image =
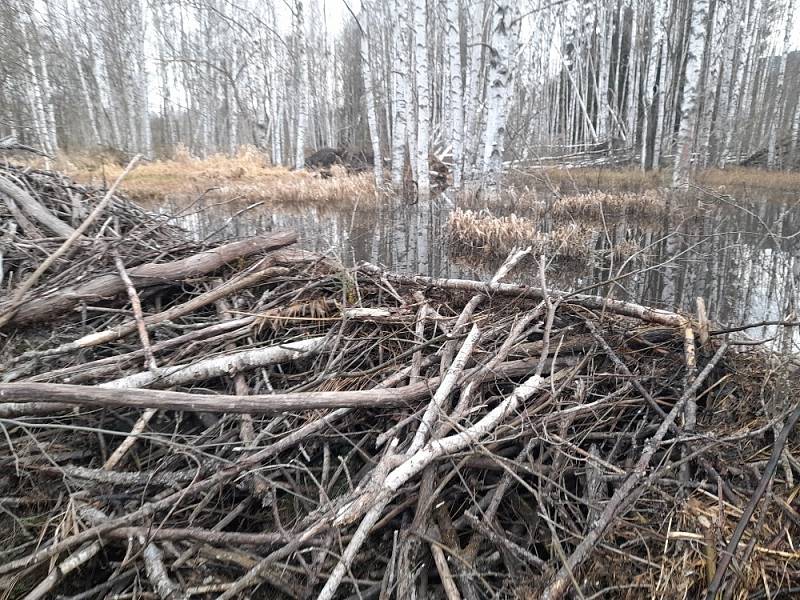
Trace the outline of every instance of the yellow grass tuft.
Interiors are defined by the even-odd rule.
[[[698,184],[706,187],[745,188],[749,187],[765,189],[795,191],[800,188],[800,171],[780,171],[741,167],[723,169],[709,169],[698,174],[697,179]]]
[[[664,193],[654,190],[648,190],[640,193],[610,193],[598,191],[577,195],[567,196],[556,199],[549,210],[553,218],[557,220],[576,219],[595,222],[604,220],[610,217],[639,221],[651,221],[664,215],[666,208]]]
[[[542,255],[563,261],[588,261],[598,253],[596,249],[599,232],[598,228],[574,223],[559,226],[547,232],[541,231],[538,220],[513,215],[498,217],[486,212],[478,213],[468,210],[455,209],[451,214],[448,223],[448,239],[454,254],[478,254],[491,258],[505,256],[514,248],[531,246],[534,255]],[[637,246],[629,241],[614,247],[613,254],[618,257],[631,255],[638,250]]]
[[[659,188],[668,188],[671,184],[671,169],[644,171],[636,167],[616,168],[569,168],[549,167],[519,173],[511,176],[512,184],[554,187],[564,193],[578,193],[588,190],[596,189],[620,192],[636,192]],[[800,172],[770,170],[748,167],[729,167],[724,169],[716,168],[701,170],[695,175],[696,185],[703,187],[724,187],[743,188],[748,187],[777,190],[797,190],[800,186]]]

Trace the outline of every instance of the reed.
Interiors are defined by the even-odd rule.
[[[582,224],[572,223],[557,226],[548,231],[543,231],[541,221],[512,214],[507,216],[495,216],[488,212],[456,209],[451,214],[448,221],[448,241],[454,254],[468,253],[485,257],[490,259],[506,255],[514,248],[531,246],[534,255],[545,255],[561,262],[585,262],[602,255],[612,254],[617,257],[629,256],[638,250],[636,243],[626,241],[609,249],[598,245],[600,234],[599,229]]]

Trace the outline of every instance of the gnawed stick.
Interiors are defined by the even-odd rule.
[[[526,255],[530,254],[531,247],[521,250],[513,249],[505,260],[497,270],[489,281],[487,285],[491,287],[502,281],[511,271]],[[454,336],[460,334],[472,317],[478,306],[487,298],[486,294],[481,292],[476,294],[469,300],[460,313],[450,333]],[[450,365],[456,352],[456,340],[450,340],[445,345],[442,351],[441,374],[443,374]]]
[[[456,290],[523,298],[542,299],[544,295],[542,288],[518,284],[506,284],[502,283],[488,284],[484,282],[473,280],[437,278],[419,275],[408,275],[386,272],[374,265],[364,264],[359,268],[363,273],[379,276],[384,275],[391,281],[403,284],[436,287],[451,290]],[[573,293],[557,290],[550,290],[549,294],[554,298],[561,298],[563,302],[597,310],[605,310],[614,314],[636,318],[643,321],[678,327],[682,326],[685,318],[678,313],[652,308],[637,304],[604,297]]]
[[[142,372],[101,384],[104,388],[145,388],[155,385],[159,387],[174,387],[274,364],[295,361],[301,358],[319,353],[325,348],[326,337],[314,337],[272,346],[238,351],[209,358],[192,363],[160,368],[155,371]]]
[[[287,274],[288,270],[283,267],[272,267],[244,276],[239,276],[203,294],[199,295],[184,303],[145,318],[144,322],[147,327],[183,316],[212,303],[221,298],[238,291],[262,282],[267,279]],[[63,354],[107,343],[124,337],[136,331],[138,326],[135,321],[129,321],[111,329],[86,335],[76,340],[59,346],[45,352],[39,351],[34,352],[35,357],[52,356]],[[13,361],[15,364],[33,357],[27,353],[23,353]]]
[[[139,265],[128,269],[128,273],[140,288],[176,282],[210,273],[233,261],[257,253],[276,249],[293,243],[298,239],[294,232],[277,232],[267,236],[261,236],[226,244],[171,262]],[[51,320],[55,316],[67,313],[83,302],[113,297],[124,291],[125,286],[118,274],[106,274],[56,291],[41,297],[31,298],[16,309],[9,319],[12,324],[23,325],[45,320]],[[2,306],[1,308],[8,313],[8,306]],[[0,321],[1,328],[7,321]]]
[[[363,408],[388,407],[402,405],[430,397],[431,386],[438,386],[441,378],[434,377],[417,384],[388,389],[376,388],[364,390],[283,393],[242,397],[231,395],[199,394],[161,390],[130,388],[112,388],[64,384],[26,383],[0,384],[0,410],[7,402],[66,403],[82,406],[147,408],[196,412],[219,412],[264,414],[325,408]],[[482,374],[485,381],[501,378],[525,376],[539,365],[538,359],[524,359],[502,363],[494,372]],[[557,360],[548,359],[546,371],[573,365],[578,361],[573,357],[562,357]],[[464,379],[480,372],[480,367],[464,371]]]
[[[63,255],[100,215],[111,200],[118,185],[133,168],[142,156],[137,154],[118,177],[102,199],[76,230],[72,231],[62,245],[45,259],[42,263],[16,290],[10,303],[3,308],[3,312],[0,316],[0,329],[13,319],[19,308],[25,295],[58,258]],[[64,224],[65,228],[72,229]]]
[[[149,335],[145,323],[140,299],[135,287],[126,270],[123,262],[119,254],[115,252],[114,260],[120,276],[125,286],[134,315],[141,344],[145,359],[144,363],[144,367],[152,372],[157,372],[157,365],[155,360],[150,342]]]
[[[143,556],[147,576],[161,600],[187,600],[188,596],[180,588],[175,582],[171,580],[163,561],[163,554],[155,543],[146,541],[145,536],[140,534],[139,541],[144,547]]]
[[[38,600],[45,597],[52,592],[59,582],[72,572],[93,558],[102,549],[102,544],[98,541],[94,541],[86,544],[56,565],[40,583],[24,597],[24,600]]]
[[[75,233],[75,229],[55,216],[37,200],[30,195],[27,191],[4,176],[0,176],[0,196],[5,200],[7,205],[12,203],[19,210],[39,223],[55,235],[67,238]],[[20,225],[26,228],[29,223],[26,218]]]
[[[255,437],[252,415],[246,414],[240,415],[240,439],[248,446],[253,444]],[[235,393],[239,396],[246,396],[250,394],[250,390],[242,373],[236,369],[232,377]],[[225,299],[220,299],[216,304],[217,311],[223,321],[228,321],[233,320],[229,307]],[[230,343],[225,346],[230,351],[235,351],[235,344]]]
[[[454,360],[447,370],[424,414],[407,453],[412,454],[418,451],[425,443],[437,421],[441,416],[441,412],[445,401],[453,390],[457,380],[463,371],[470,356],[480,336],[480,329],[474,324],[471,330]]]
[[[115,450],[104,464],[102,469],[109,470],[113,470],[125,456],[132,447],[157,412],[157,409],[150,408],[143,411],[132,428],[129,435],[125,438]]]
[[[355,521],[364,516],[354,536],[330,576],[317,600],[330,600],[338,588],[353,558],[364,541],[369,530],[378,520],[385,507],[400,487],[438,458],[457,452],[471,444],[476,443],[491,432],[511,414],[515,411],[519,404],[529,399],[542,388],[546,380],[538,375],[534,375],[518,386],[512,394],[476,423],[463,431],[446,438],[432,441],[388,474],[386,478],[377,490],[370,489],[363,495],[344,506],[335,517],[333,525],[338,526]]]
[[[434,559],[435,565],[440,577],[445,594],[448,600],[461,600],[461,597],[456,586],[446,557],[440,546],[436,543],[430,543],[429,546]],[[431,536],[438,538],[438,531],[433,531],[437,535]]]
[[[694,330],[690,321],[688,319],[684,329],[684,349],[685,361],[684,390],[688,390],[691,386],[696,375],[696,351]],[[691,435],[695,430],[697,418],[697,403],[695,395],[692,393],[687,400],[686,406],[684,412],[684,419],[683,428],[687,435]],[[680,480],[687,484],[690,478],[690,465],[689,461],[685,461],[681,464],[680,471]],[[685,458],[691,451],[688,445],[684,444],[681,452]]]
[[[145,323],[140,300],[132,281],[126,271],[121,257],[117,254],[114,260],[121,278],[125,285],[134,314],[136,324],[145,358],[145,366],[152,374],[157,375],[157,366],[150,343],[149,337]],[[157,411],[149,409],[144,411],[132,428],[130,435],[123,440],[103,465],[103,469],[111,472],[124,457],[130,448],[135,444],[137,437],[141,434]]]

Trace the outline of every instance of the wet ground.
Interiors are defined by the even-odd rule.
[[[676,307],[694,312],[697,297],[703,297],[713,320],[729,326],[791,318],[800,295],[800,194],[747,189],[727,190],[727,196],[703,194],[688,207],[677,210],[670,221],[660,217],[649,223],[610,215],[594,225],[598,232],[592,241],[595,258],[581,261],[553,260],[548,271],[548,285],[569,290],[590,288],[589,293],[612,293],[617,298],[655,306]],[[202,239],[235,238],[278,229],[293,229],[300,233],[303,248],[336,255],[348,266],[367,260],[390,269],[439,277],[486,278],[497,265],[483,252],[456,252],[447,241],[447,223],[453,206],[442,198],[411,206],[390,199],[380,206],[367,201],[342,207],[321,206],[273,207],[262,204],[201,202],[188,208],[175,202],[158,210],[177,215],[176,221]],[[491,214],[531,216],[537,211],[523,202],[508,203],[491,206]],[[624,243],[640,249],[625,261],[607,250]],[[533,283],[536,279],[535,265],[531,264],[514,276],[515,281]],[[773,326],[749,329],[747,334],[759,339],[774,336]],[[539,223],[543,232],[554,226],[545,219]],[[775,341],[782,349],[791,349],[786,340]],[[794,350],[800,349],[796,333]]]

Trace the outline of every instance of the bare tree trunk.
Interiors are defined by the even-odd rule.
[[[407,59],[408,47],[408,26],[407,15],[401,0],[394,0],[393,6],[395,10],[397,20],[393,27],[393,56],[395,65],[392,70],[394,86],[393,91],[393,107],[394,113],[392,133],[392,154],[391,175],[393,188],[397,191],[402,190],[405,159],[405,154],[407,131],[407,121],[406,117],[408,89],[408,63]]]
[[[464,133],[465,149],[463,170],[467,178],[472,178],[478,161],[479,147],[478,127],[481,103],[480,69],[483,44],[483,9],[477,14],[471,14],[465,15],[469,26],[467,57],[467,82],[465,94],[465,116]]]
[[[776,153],[779,142],[778,137],[778,130],[782,128],[784,113],[784,100],[783,96],[787,63],[791,44],[791,39],[793,28],[793,12],[794,4],[793,0],[787,0],[786,5],[786,22],[784,33],[780,64],[777,76],[777,81],[775,91],[773,95],[774,99],[774,108],[771,121],[768,144],[768,158],[767,165],[770,170],[776,168]]]
[[[429,156],[430,104],[428,61],[427,26],[427,9],[426,0],[414,0],[415,54],[416,66],[417,110],[417,140],[416,153],[418,196],[424,200],[430,197]]]
[[[302,0],[295,0],[294,29],[296,38],[299,72],[297,102],[297,122],[295,156],[295,169],[303,169],[305,164],[305,151],[306,129],[308,117],[308,67],[306,55],[306,48],[305,29]]]
[[[683,94],[681,105],[681,117],[676,156],[673,171],[673,187],[680,188],[688,186],[690,176],[692,168],[692,153],[697,117],[697,110],[698,84],[701,66],[708,9],[708,0],[695,0],[691,12],[691,26]]]
[[[457,189],[461,187],[463,155],[464,102],[462,83],[459,20],[459,0],[447,0],[447,24],[448,32],[447,41],[450,72],[450,111],[452,115],[452,124],[450,144],[452,149],[453,172],[453,186]]]
[[[363,13],[364,17],[360,39],[360,54],[365,94],[366,111],[373,154],[374,175],[376,188],[380,189],[383,185],[383,164],[380,139],[380,131],[377,117],[373,87],[373,80],[370,47],[368,35],[367,15]]]
[[[483,161],[483,171],[487,185],[496,186],[503,169],[504,146],[506,130],[507,111],[513,84],[514,59],[517,47],[517,41],[520,24],[520,15],[518,6],[515,1],[498,0],[495,4],[492,26],[492,38],[488,80],[489,90]]]
[[[153,149],[149,107],[148,79],[145,54],[146,14],[147,7],[146,0],[140,0],[139,4],[138,21],[139,29],[136,39],[137,61],[139,73],[138,83],[140,116],[141,124],[141,140],[140,149],[143,155],[147,158],[153,158]]]
[[[608,139],[609,93],[609,80],[611,56],[610,48],[611,44],[610,35],[611,28],[608,23],[609,13],[607,0],[600,0],[600,4],[596,32],[599,42],[600,48],[598,81],[596,86],[598,103],[597,130],[599,141],[604,142]]]

